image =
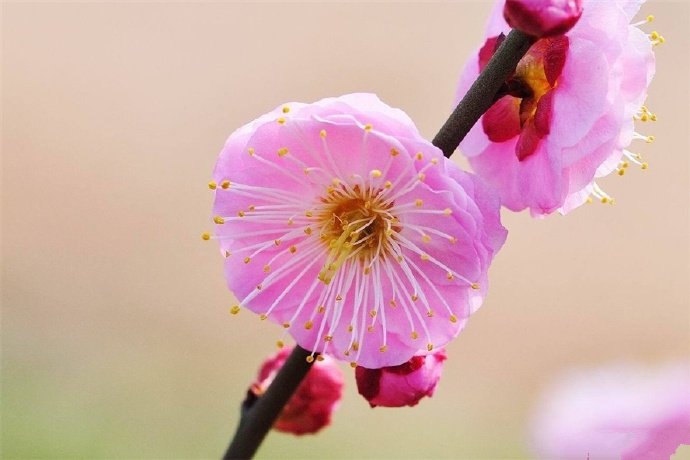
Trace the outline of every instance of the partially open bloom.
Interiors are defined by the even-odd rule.
[[[663,368],[654,370],[632,365],[618,365],[587,371],[572,372],[564,376],[546,393],[537,409],[532,427],[532,448],[539,458],[580,459],[667,460],[680,445],[690,445],[690,369],[687,362],[667,365]]]
[[[510,26],[536,37],[543,37],[564,34],[574,26],[582,14],[582,0],[506,0],[503,13],[506,21]]]
[[[444,349],[439,349],[431,354],[425,355],[416,355],[404,364],[376,369],[369,369],[359,366],[354,370],[359,393],[367,400],[372,407],[380,406],[389,407],[416,406],[423,397],[431,397],[441,376],[443,364],[447,357]]]
[[[283,409],[273,427],[276,430],[297,435],[316,433],[330,424],[332,415],[339,405],[342,398],[343,384],[343,375],[336,362],[325,356],[315,363]],[[265,392],[286,360],[292,349],[283,348],[275,355],[266,360],[260,369],[257,380],[250,388],[250,394],[258,398]]]
[[[469,315],[479,307],[487,291],[487,270],[495,253],[503,243],[507,232],[500,224],[498,199],[478,178],[459,169],[419,134],[412,121],[402,111],[389,107],[371,94],[353,94],[309,104],[288,103],[232,133],[220,155],[209,187],[215,190],[214,221],[225,263],[228,285],[240,301],[231,311],[236,314],[243,306],[283,326],[303,348],[373,368],[400,364],[411,358],[420,348],[430,351],[456,337]]]
[[[594,197],[604,203],[613,201],[594,180],[615,171],[622,176],[630,162],[646,168],[640,157],[627,149],[632,140],[639,139],[651,142],[654,138],[635,132],[634,119],[645,121],[657,119],[643,104],[655,68],[652,47],[664,40],[655,32],[647,35],[637,27],[653,18],[630,25],[643,0],[617,0],[605,1],[583,0],[583,13],[576,25],[566,34],[540,39],[532,46],[502,90],[502,95],[473,128],[461,144],[462,152],[469,158],[472,168],[499,190],[504,205],[515,212],[529,208],[533,216],[541,216],[558,210],[564,214]],[[459,83],[458,99],[464,94],[493,54],[503,36],[509,29],[502,15],[504,1],[499,1],[489,22],[486,43],[467,65]]]

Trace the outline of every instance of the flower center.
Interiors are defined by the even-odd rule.
[[[328,284],[346,259],[355,257],[363,264],[385,256],[387,252],[386,240],[397,230],[398,219],[388,211],[393,207],[393,202],[386,200],[384,189],[363,188],[358,185],[348,188],[341,184],[329,187],[327,196],[321,199],[323,205],[317,216],[321,239],[328,246],[329,251],[325,265],[319,275],[319,279]]]

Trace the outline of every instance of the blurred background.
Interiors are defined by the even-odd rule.
[[[210,228],[211,195],[206,186],[219,149],[232,130],[286,101],[309,101],[356,91],[376,92],[388,104],[404,109],[430,139],[451,111],[457,76],[473,49],[481,44],[490,2],[366,4],[132,3],[3,3],[2,7],[2,454],[3,458],[218,458],[238,423],[238,406],[264,357],[271,353],[282,329],[245,312],[235,317],[227,313],[234,300],[226,288],[217,245],[200,241],[200,232]],[[638,140],[632,148],[646,157],[651,168],[605,179],[601,185],[616,198],[616,206],[592,204],[567,215],[533,221],[527,214],[502,213],[511,234],[491,269],[492,288],[485,304],[450,348],[444,376],[435,396],[413,409],[372,409],[357,395],[351,370],[345,366],[347,394],[332,426],[319,435],[300,439],[272,432],[259,453],[260,458],[527,458],[526,436],[531,411],[541,391],[563,370],[623,360],[655,365],[689,357],[690,332],[689,257],[689,3],[649,1],[640,14],[657,16],[647,30],[660,30],[667,42],[657,49],[657,72],[647,103],[660,121],[637,127],[658,140],[650,146]],[[690,448],[683,448],[677,458],[690,458]]]

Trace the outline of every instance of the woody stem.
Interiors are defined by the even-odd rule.
[[[501,87],[515,69],[519,61],[526,53],[532,44],[534,39],[520,31],[514,29],[508,35],[458,105],[433,139],[432,143],[443,151],[445,157],[450,157],[462,140],[482,115],[493,105],[495,97]]]
[[[281,368],[266,392],[258,398],[252,406],[242,411],[240,422],[236,432],[223,458],[224,460],[231,459],[251,459],[275,421],[290,398],[310,369],[313,363],[306,360],[312,353],[296,345],[294,349]]]

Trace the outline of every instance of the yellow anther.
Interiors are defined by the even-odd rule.
[[[429,256],[429,255],[424,253],[420,255],[421,260],[426,261],[428,261],[430,257]]]
[[[364,275],[366,275],[370,274],[371,270],[370,267],[365,267],[363,271]]]
[[[443,214],[447,216],[450,216],[452,214],[452,210],[450,208],[446,208],[443,210]]]
[[[645,140],[647,143],[651,143],[655,141],[655,136],[651,135],[649,136],[647,136]]]
[[[295,247],[294,245],[289,247],[289,252],[293,254],[297,251],[296,245]]]
[[[284,147],[283,147],[277,150],[277,152],[278,156],[282,157],[288,154],[288,148]]]
[[[431,317],[435,316],[434,315],[433,311],[429,310],[426,313],[427,317],[431,318]]]
[[[276,120],[277,122],[277,123],[282,125],[283,124],[286,122],[286,118],[282,117],[280,117]]]
[[[267,319],[268,317],[268,315],[266,314],[261,314],[259,318],[263,321]]]
[[[386,345],[382,345],[379,349],[379,351],[383,353],[384,352],[387,350],[387,346]]]
[[[663,36],[659,36],[659,44],[661,44],[665,43],[665,38]]]
[[[311,363],[315,362],[314,361],[314,356],[310,355],[306,357],[306,362]]]
[[[427,349],[428,351],[432,351],[434,346],[432,346],[434,345],[430,343],[428,344],[427,345]]]
[[[294,222],[292,218],[289,218],[287,221],[287,225],[291,226],[292,224],[293,226]]]
[[[276,239],[275,241],[274,239],[274,244],[275,246],[279,246],[281,244],[281,240],[280,239]]]
[[[324,313],[326,309],[325,306],[319,306],[317,309],[317,313],[322,314]]]
[[[657,115],[655,114],[651,114],[650,116],[650,120],[654,122],[657,121]]]
[[[586,201],[589,204],[593,203],[593,198],[590,196],[589,196]]]
[[[287,329],[290,328],[290,324],[289,322],[285,322],[282,324],[283,328]]]
[[[340,185],[341,182],[339,178],[335,177],[337,178],[333,178],[331,182],[332,182],[332,184],[336,186]]]
[[[392,298],[389,302],[390,306],[394,308],[397,307],[397,304],[395,300],[393,299]]]
[[[416,207],[422,207],[423,203],[424,202],[420,199],[416,199],[414,203]]]
[[[397,149],[393,148],[391,148],[390,152],[391,156],[395,157],[395,156],[399,155],[399,151]]]
[[[390,181],[386,181],[384,184],[384,188],[389,189],[392,187],[392,182]]]
[[[456,244],[458,240],[456,237],[451,236],[450,238],[449,236],[449,242],[452,244]]]
[[[243,211],[238,211],[237,216],[239,217],[243,217],[245,216],[245,212]]]
[[[453,274],[451,272],[447,272],[446,274],[446,278],[449,280],[453,280],[454,278]]]
[[[480,285],[477,283],[472,283],[470,287],[474,290],[478,290],[480,289]]]
[[[423,154],[421,152],[417,152],[415,156],[416,160],[421,161],[423,158]]]
[[[303,168],[303,171],[305,175],[309,175],[310,171],[311,170],[307,167]]]
[[[646,19],[647,22],[653,22],[655,18],[655,16],[653,15],[648,15]]]
[[[629,166],[629,162],[625,161],[621,164],[622,169],[623,168],[628,168]]]
[[[648,121],[649,117],[647,113],[643,113],[640,117],[640,121],[644,122]]]
[[[434,165],[438,164],[438,160],[437,158],[433,158],[431,161],[432,164]]]
[[[375,310],[371,310],[369,313],[369,314],[373,319],[377,314],[377,312]]]
[[[250,257],[245,257],[243,260],[245,264],[249,264],[251,260]]]
[[[373,127],[371,124],[367,124],[364,126],[364,130],[367,131],[371,131]]]
[[[352,350],[357,351],[359,350],[359,343],[355,341],[356,342],[353,342],[352,346]]]
[[[313,212],[309,210],[305,211],[305,216],[310,218],[311,217],[313,216]]]
[[[422,236],[422,241],[425,243],[429,243],[431,241],[431,237],[429,235],[425,234],[423,235]]]
[[[248,148],[248,152],[249,156],[254,156],[255,154],[255,149],[253,147],[249,147],[251,148]]]
[[[603,204],[605,204],[609,202],[609,198],[605,196],[603,197],[601,197],[600,202]]]
[[[230,313],[233,315],[235,315],[239,313],[240,312],[240,308],[239,305],[233,305],[230,309]]]
[[[288,113],[290,110],[289,106],[283,106],[282,111],[284,113]]]
[[[213,219],[213,221],[217,224],[224,224],[225,221],[224,221],[223,217],[219,216],[215,216]]]
[[[419,336],[417,332],[416,331],[412,331],[410,336],[412,340],[416,340]]]
[[[324,338],[324,341],[328,342],[332,341],[333,337],[334,336],[328,335],[327,334]]]
[[[231,183],[229,180],[225,180],[221,182],[221,187],[224,189],[228,189],[230,187]]]
[[[209,232],[203,232],[201,235],[202,240],[203,240],[207,241],[211,239],[211,236]]]
[[[248,205],[248,211],[252,212],[255,211],[255,207],[254,205],[250,205],[249,207]]]
[[[317,355],[316,360],[319,361],[324,361],[324,359],[325,359],[323,355]]]
[[[417,301],[419,298],[417,294],[413,294],[411,297],[412,302],[413,301]]]
[[[263,271],[266,273],[268,273],[272,270],[271,269],[270,265],[266,265],[263,267]]]
[[[644,170],[648,169],[648,164],[647,162],[643,162],[641,165],[641,169]]]
[[[457,322],[457,317],[455,315],[451,315],[449,318],[450,322],[455,323]]]
[[[210,181],[208,184],[208,188],[212,190],[215,190],[217,187],[217,185],[215,181]]]
[[[304,328],[308,330],[312,329],[313,325],[313,322],[311,321],[307,321],[304,326]]]
[[[355,362],[350,362],[350,366],[351,368],[355,368],[357,367],[357,363]]]
[[[327,137],[327,133],[325,129],[321,129],[319,134],[321,138],[325,138]]]
[[[617,172],[619,176],[623,176],[625,173],[625,169],[619,169],[618,172]]]
[[[374,329],[373,325],[371,325],[367,327],[367,332],[372,333],[374,332]]]
[[[312,233],[312,229],[310,227],[306,227],[304,230],[304,233],[308,235],[311,235]]]
[[[424,181],[426,177],[427,176],[423,173],[419,173],[417,176],[419,181]]]
[[[284,346],[284,342],[282,340],[278,340],[276,343],[277,347],[279,348],[283,348]]]
[[[652,31],[650,35],[649,35],[652,40],[657,40],[661,37],[660,36],[657,31]]]
[[[377,169],[374,169],[370,171],[370,176],[373,178],[378,178],[382,176],[382,172],[381,171]]]
[[[386,236],[390,236],[395,232],[391,229],[386,229],[384,232],[384,233]]]
[[[349,332],[353,332],[354,327],[352,326],[354,325],[348,325],[347,330]]]

